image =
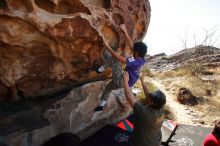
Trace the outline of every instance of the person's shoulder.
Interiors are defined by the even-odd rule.
[[[136,61],[138,65],[141,66],[145,64],[146,62],[147,61],[143,58],[137,58],[139,59],[135,59],[135,63]]]
[[[134,104],[134,108],[137,107],[147,108],[146,107],[146,105],[142,104],[144,103],[139,100],[137,100]]]
[[[209,139],[215,139],[215,136],[211,133],[207,135],[206,138]]]
[[[136,66],[140,66],[144,65],[146,61],[144,60],[146,59],[140,58],[135,59],[134,57],[129,57],[131,58],[127,58],[126,61],[129,63],[131,63]]]
[[[146,59],[145,58],[141,58],[140,61],[140,62],[145,63],[146,63]]]
[[[214,144],[218,141],[217,140],[213,134],[209,134],[205,137],[204,142],[204,146],[209,146],[210,144]]]
[[[142,105],[144,104],[139,100],[138,100],[133,104]]]
[[[130,57],[126,58],[127,61],[132,62],[136,61],[134,57]]]

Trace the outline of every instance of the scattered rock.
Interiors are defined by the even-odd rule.
[[[213,72],[204,70],[204,71],[201,72],[202,75],[214,75],[214,73]]]
[[[203,125],[205,124],[205,121],[203,120],[197,120],[197,122]]]
[[[191,91],[186,88],[180,88],[177,94],[177,99],[181,104],[190,105],[194,105],[198,104],[197,98],[193,95],[192,95]]]
[[[211,96],[212,94],[212,90],[206,90],[206,94],[207,96]]]

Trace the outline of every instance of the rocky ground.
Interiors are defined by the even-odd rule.
[[[212,127],[214,122],[220,119],[220,53],[220,49],[212,47],[201,46],[197,46],[197,47],[184,50],[176,54],[169,56],[162,53],[154,56],[148,56],[147,58],[149,62],[145,68],[144,68],[143,72],[150,72],[150,76],[147,80],[153,83],[154,88],[150,87],[153,89],[157,88],[163,90],[167,96],[167,106],[166,104],[167,117],[176,121],[181,124],[200,125],[205,126]]]

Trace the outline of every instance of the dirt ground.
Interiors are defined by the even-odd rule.
[[[165,108],[166,113],[166,118],[172,119],[178,123],[182,124],[193,125],[200,125],[204,127],[213,127],[215,122],[220,119],[220,76],[218,71],[215,75],[211,75],[191,76],[185,75],[178,76],[174,73],[164,76],[159,76],[158,73],[152,73],[155,75],[152,77],[146,77],[145,81],[151,82],[156,89],[160,89],[166,94],[167,98],[167,102]],[[193,95],[200,98],[200,99],[197,105],[191,106],[180,104],[177,100],[177,93],[179,88],[182,87],[186,88],[191,91]],[[210,90],[211,95],[207,95],[207,90]],[[138,87],[141,88],[140,83],[139,83]]]

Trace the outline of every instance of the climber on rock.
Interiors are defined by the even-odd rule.
[[[126,64],[125,71],[128,72],[129,76],[129,83],[128,81],[129,87],[133,87],[134,83],[135,84],[139,77],[141,67],[145,64],[145,58],[144,58],[147,52],[147,45],[142,42],[138,42],[134,43],[133,42],[129,36],[127,32],[126,28],[124,24],[120,25],[120,26],[122,30],[125,34],[127,40],[130,47],[133,47],[133,56],[129,58],[119,55],[115,52],[109,44],[109,43],[104,40],[104,42],[108,50],[114,58],[115,58],[122,63],[124,63]],[[105,104],[107,99],[101,99],[101,101],[99,105],[95,110],[96,111],[102,111]],[[101,72],[104,71],[104,67],[102,65],[101,67],[97,69],[97,70]]]
[[[131,91],[130,87],[129,86],[129,76],[127,72],[125,72],[124,75],[124,91],[128,102],[132,108],[133,109],[134,121],[134,126],[133,133],[132,133],[130,141],[133,146],[160,146],[161,144],[162,136],[161,129],[163,122],[164,116],[164,112],[163,108],[166,102],[166,97],[164,93],[162,91],[158,90],[152,93],[149,93],[148,87],[146,83],[144,81],[144,76],[141,76],[141,82],[146,99],[145,103],[142,102],[137,100]]]

